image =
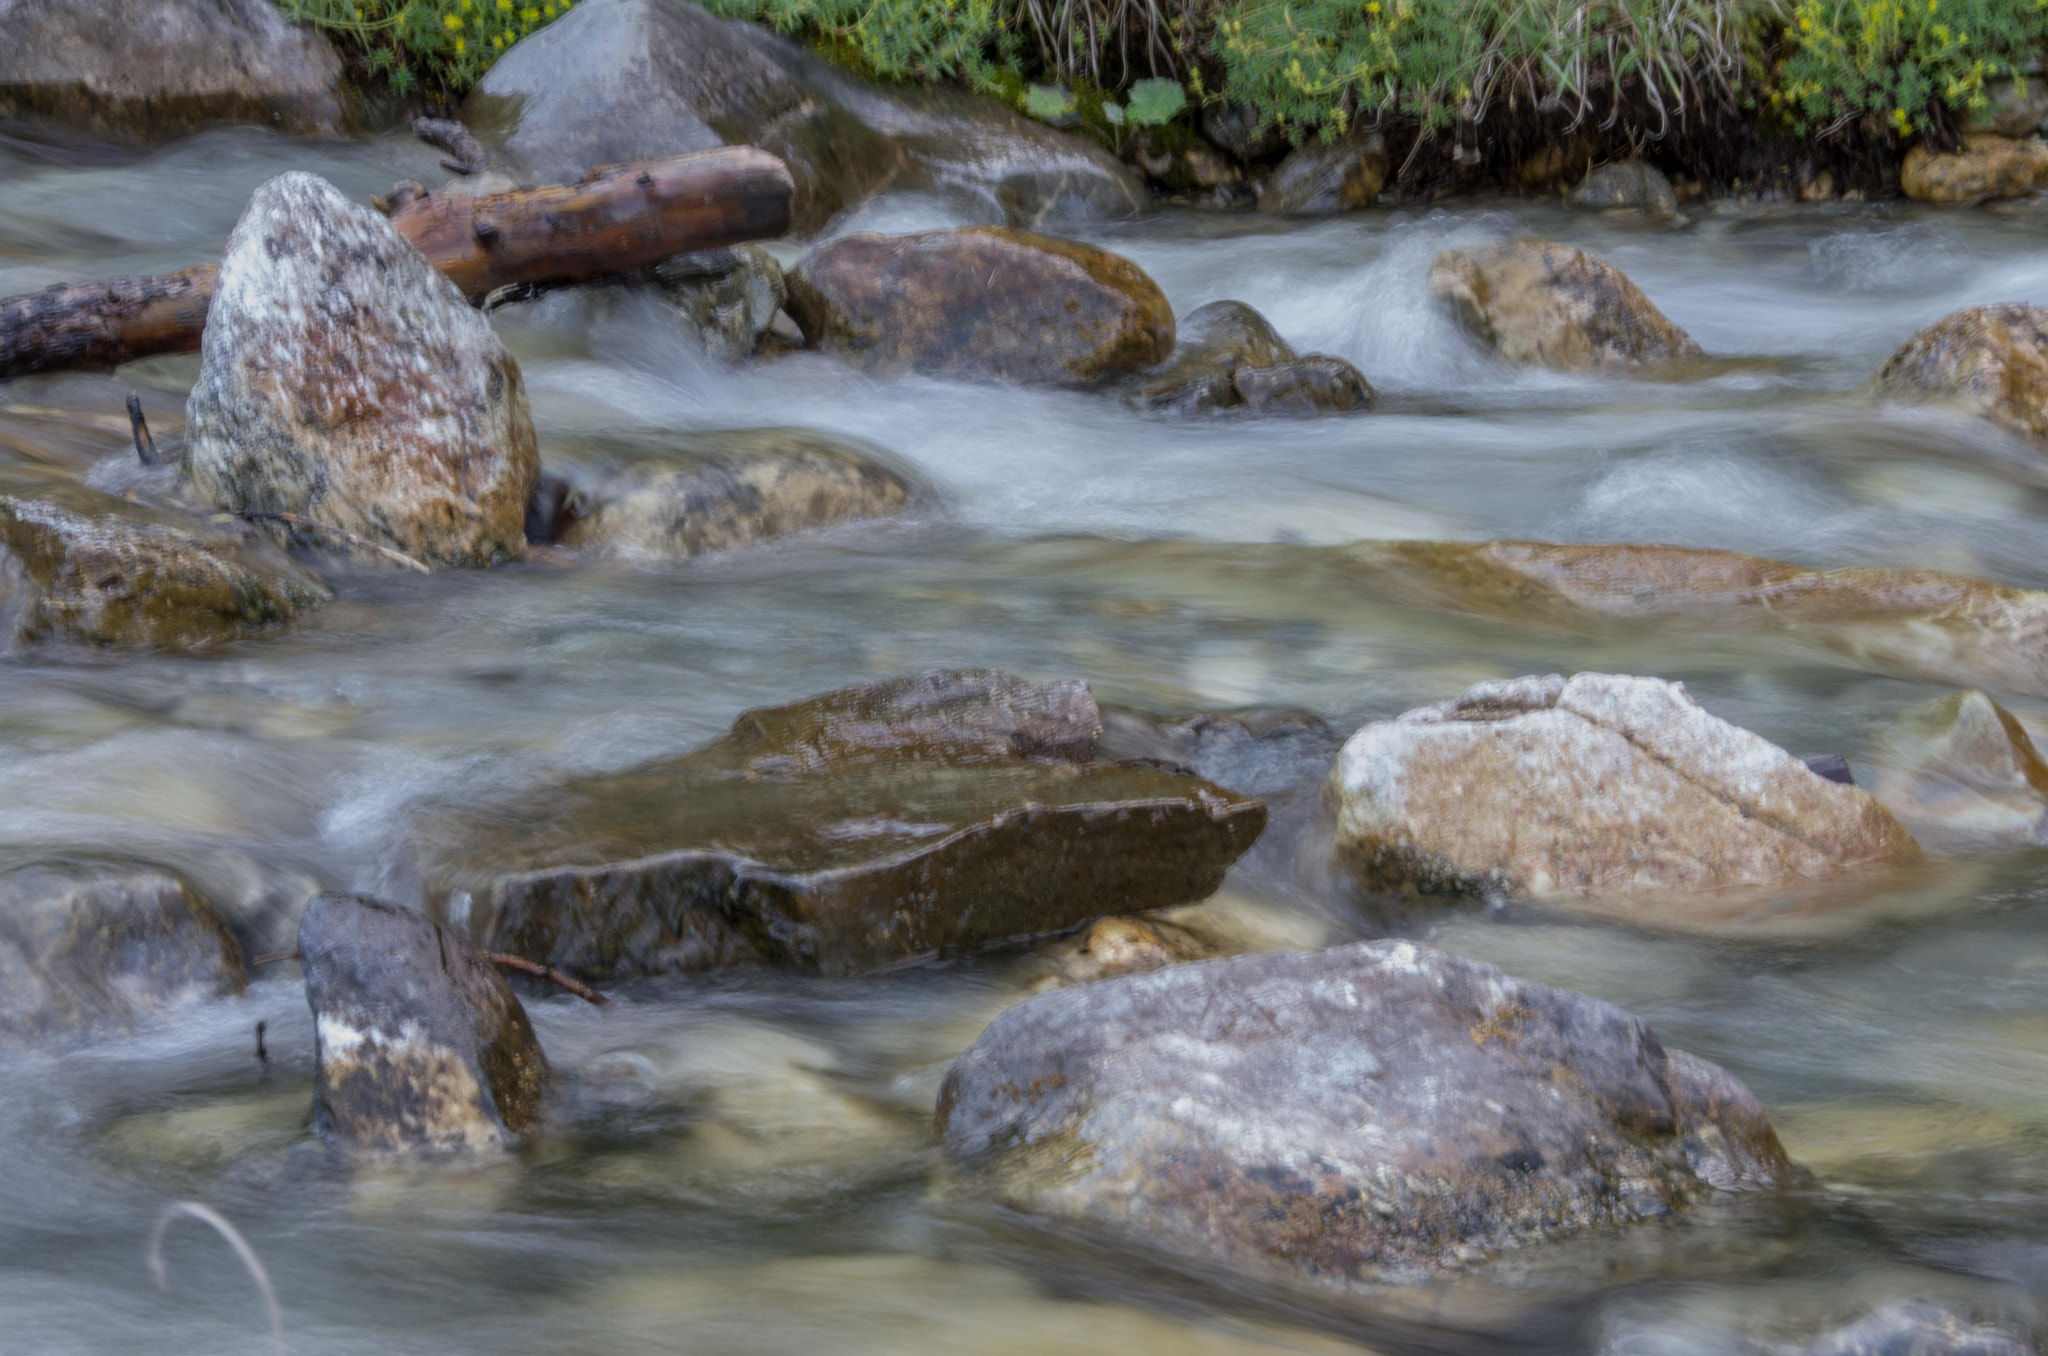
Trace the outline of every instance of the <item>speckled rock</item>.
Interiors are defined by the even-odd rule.
[[[1374,132],[1360,132],[1329,142],[1314,138],[1295,148],[1257,188],[1258,210],[1271,214],[1304,216],[1332,215],[1369,207],[1376,202],[1385,184],[1389,163],[1384,138]]]
[[[0,118],[31,118],[119,140],[165,141],[219,121],[256,122],[295,134],[336,135],[342,130],[342,67],[333,49],[314,29],[288,22],[269,0],[0,0]]]
[[[189,399],[185,474],[198,494],[225,508],[304,515],[437,565],[484,565],[524,553],[524,509],[538,477],[538,457],[519,368],[479,312],[385,219],[311,174],[290,173],[259,187],[229,241],[205,331],[200,375]],[[310,531],[306,540],[332,546]]]
[[[78,640],[97,644],[185,650],[222,644],[293,619],[332,597],[322,580],[290,559],[256,529],[233,519],[208,520],[172,507],[141,504],[84,486],[66,476],[26,467],[0,468],[0,638]]]
[[[1872,792],[1925,842],[1935,846],[2010,847],[2048,845],[2048,768],[2020,720],[1981,691],[1966,691],[1904,714],[1877,733],[1874,750]]]
[[[582,465],[569,475],[573,489],[568,523],[558,538],[567,547],[645,560],[673,560],[754,544],[842,521],[881,516],[904,508],[918,488],[908,474],[891,467],[886,453],[836,437],[801,429],[760,429],[671,434],[651,456],[642,446],[615,444],[615,456],[586,442],[577,449]]]
[[[1267,1277],[1326,1286],[1417,1281],[1578,1230],[1670,1217],[1719,1191],[1776,1190],[1791,1174],[1782,1149],[1749,1091],[1720,1067],[1661,1046],[1645,1024],[1618,1008],[1402,940],[1202,962],[1042,994],[1000,1016],[952,1069],[938,1101],[938,1129],[952,1188],[1106,1234],[1111,1246],[1162,1251]]]
[[[1668,178],[1653,165],[1638,158],[1590,170],[1582,183],[1566,197],[1569,205],[1590,210],[1631,210],[1658,216],[1671,216],[1677,212],[1676,195]]]
[[[1234,374],[1234,384],[1245,408],[1264,414],[1303,414],[1370,410],[1376,403],[1376,393],[1356,367],[1344,359],[1324,354],[1312,354],[1267,368],[1240,367]]]
[[[1892,815],[1864,791],[1825,779],[1767,740],[1706,713],[1677,682],[1582,672],[1479,684],[1454,700],[1367,725],[1347,742],[1329,779],[1340,857],[1362,884],[1378,889],[1539,897],[1616,895],[1781,885],[1862,865],[1911,860],[1919,847]]]
[[[130,1026],[145,1014],[184,1001],[240,992],[245,982],[241,949],[219,915],[180,878],[152,866],[114,861],[54,860],[18,864],[0,871],[0,1039],[28,1043],[103,1025]]]
[[[570,779],[505,804],[454,808],[421,817],[413,843],[434,906],[489,945],[594,978],[760,964],[843,975],[1058,932],[1096,917],[1194,901],[1211,893],[1265,825],[1264,805],[1175,771],[1092,762],[1101,725],[1093,699],[1081,683],[1034,685],[990,671],[944,671],[857,687],[739,717],[730,735],[702,750],[624,773]]]
[[[2048,445],[2048,308],[2015,303],[1976,307],[1954,312],[1911,338],[1886,361],[1873,378],[1873,389],[1887,396],[1952,403],[2020,435]]]
[[[1571,370],[1634,366],[1701,356],[1699,345],[1663,315],[1613,264],[1568,245],[1524,237],[1490,248],[1445,250],[1435,257],[1428,279],[1429,294],[1449,307],[1462,324],[1506,361]]]
[[[2015,139],[1978,131],[1964,136],[1962,150],[1952,153],[1935,152],[1923,142],[1908,151],[1900,167],[1900,187],[1908,198],[1927,203],[1954,204],[2020,196],[2048,183],[2048,145],[2032,139]]]
[[[550,1071],[523,1008],[498,971],[463,939],[414,912],[366,897],[324,892],[308,904],[299,929],[299,949],[316,1030],[315,1130],[326,1140],[353,1151],[388,1154],[422,1151],[483,1151],[507,1146],[531,1130],[538,1121]]]
[[[1279,413],[1370,408],[1375,398],[1370,386],[1349,362],[1324,355],[1298,356],[1258,311],[1238,301],[1221,300],[1199,306],[1177,321],[1174,351],[1164,362],[1123,382],[1118,389],[1126,401],[1137,408],[1186,414],[1230,408]]]
[[[782,268],[771,255],[759,246],[744,244],[736,247],[701,251],[671,257],[655,267],[655,276],[666,299],[690,320],[690,331],[709,355],[731,363],[753,355],[786,300],[787,288]]]
[[[488,141],[499,141],[509,162],[536,181],[572,181],[599,165],[733,144],[757,145],[785,161],[795,182],[792,215],[797,232],[813,233],[836,213],[885,191],[936,191],[979,199],[1017,225],[1138,212],[1147,200],[1140,178],[1097,145],[1023,118],[992,99],[948,89],[883,88],[819,60],[803,48],[754,24],[719,19],[686,0],[583,0],[570,13],[519,42],[494,63],[463,107],[463,119]]]
[[[1084,387],[1154,365],[1172,351],[1176,327],[1170,305],[1155,283],[1130,261],[1095,247],[1008,228],[975,227],[898,237],[858,234],[831,241],[804,259],[790,274],[788,308],[812,347],[835,353],[868,368]]]

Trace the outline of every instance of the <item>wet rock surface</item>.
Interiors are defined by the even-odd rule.
[[[566,547],[645,560],[673,560],[760,543],[806,529],[892,513],[905,507],[920,488],[907,471],[897,470],[886,453],[842,438],[800,429],[758,429],[674,435],[652,456],[643,446],[619,444],[578,447],[566,523],[554,538]]]
[[[229,519],[206,519],[169,506],[143,504],[87,487],[65,476],[28,467],[0,467],[0,640],[63,639],[96,644],[178,650],[221,645],[290,620],[332,598],[319,577],[295,563],[252,526]]]
[[[2048,308],[2013,304],[1977,307],[1955,312],[1908,340],[1878,371],[1871,384],[1884,395],[1949,402],[2020,435],[2048,445]]]
[[[1686,333],[1664,316],[1624,274],[1603,259],[1568,245],[1531,237],[1485,248],[1444,250],[1435,257],[1428,279],[1429,295],[1448,306],[1462,325],[1506,361],[1570,370],[1631,367],[1702,356],[1700,348]]]
[[[834,353],[870,370],[899,370],[1022,382],[1085,386],[1154,365],[1174,348],[1175,324],[1170,305],[1155,283],[1129,260],[1094,247],[1014,229],[976,227],[897,237],[863,234],[840,238],[816,249],[789,274],[789,310],[811,347]]]
[[[316,1027],[317,1078],[313,1125],[322,1138],[350,1150],[383,1155],[419,1151],[482,1151],[508,1146],[537,1125],[549,1070],[523,1008],[497,970],[462,937],[412,911],[362,896],[324,892],[308,905],[299,928],[299,950]]]
[[[11,864],[0,870],[0,1042],[34,1042],[101,1026],[131,1027],[145,1014],[189,1000],[239,993],[245,982],[241,947],[216,911],[180,877],[149,865],[111,860],[51,860]]]
[[[1770,742],[1704,712],[1677,683],[1616,675],[1581,674],[1481,683],[1454,700],[1365,726],[1347,742],[1329,781],[1340,855],[1353,874],[1370,888],[1431,893],[1564,897],[1769,886],[1829,876],[1855,866],[1909,861],[1919,853],[1914,840],[1881,804],[1857,788],[1830,781]]]
[[[2035,846],[2048,844],[2048,767],[2020,720],[1981,691],[1968,691],[1906,713],[1875,736],[1877,766],[1872,792],[1923,841],[1933,846]]]
[[[1333,142],[1311,139],[1292,150],[1257,189],[1258,210],[1279,215],[1306,216],[1333,215],[1365,208],[1376,202],[1385,184],[1390,165],[1384,139],[1375,132],[1350,134]]]
[[[2014,139],[1983,131],[1965,134],[1961,150],[1951,153],[1933,151],[1923,142],[1907,152],[1900,166],[1900,188],[1909,199],[1936,204],[1958,204],[2020,196],[2048,183],[2048,145],[2032,139]]]
[[[1299,356],[1258,311],[1238,301],[1220,300],[1197,307],[1176,321],[1174,351],[1164,362],[1122,384],[1123,399],[1139,408],[1185,414],[1242,407],[1261,412],[1290,413],[1371,408],[1376,396],[1364,378],[1348,361],[1323,355]]]
[[[316,176],[292,172],[259,188],[230,239],[205,331],[200,375],[189,400],[185,474],[198,494],[235,512],[291,512],[435,564],[479,566],[524,554],[524,510],[538,477],[538,455],[518,365],[461,293],[379,214],[350,202]],[[332,548],[334,539],[294,528],[311,544]]]
[[[1667,177],[1647,161],[1636,159],[1594,168],[1565,199],[1572,206],[1590,210],[1631,210],[1654,216],[1669,217],[1677,213],[1676,195]]]
[[[753,244],[673,256],[655,267],[654,274],[665,298],[689,319],[694,334],[706,353],[724,361],[740,361],[756,352],[788,296],[782,268],[767,251]]]
[[[976,949],[1069,928],[1090,918],[1202,899],[1264,827],[1264,805],[1181,773],[1092,762],[1101,727],[1093,700],[1081,683],[1033,685],[993,671],[951,671],[893,680],[742,715],[727,738],[690,755],[615,775],[574,779],[509,805],[430,815],[415,836],[432,897],[488,944],[592,978],[761,963],[834,975]]]
[[[1524,1245],[1594,1227],[1673,1217],[1718,1191],[1776,1190],[1792,1171],[1750,1092],[1717,1065],[1663,1048],[1642,1021],[1602,1001],[1528,982],[1411,942],[1372,942],[1313,953],[1287,952],[1189,964],[1041,995],[999,1017],[949,1074],[937,1109],[942,1150],[957,1189],[986,1195],[1002,1205],[1106,1232],[1114,1242],[1324,1286],[1417,1281]]]
[[[1013,224],[1136,212],[1146,200],[1138,177],[1099,147],[1024,118],[991,100],[953,90],[884,89],[824,64],[797,45],[754,25],[716,18],[684,0],[586,0],[563,18],[523,40],[497,61],[463,107],[464,120],[488,140],[501,141],[507,160],[535,181],[574,180],[599,165],[734,144],[754,144],[784,159],[796,182],[793,216],[798,232],[813,232],[835,213],[886,190],[934,190],[963,194],[998,207]]]
[[[2038,1356],[2039,1346],[2016,1329],[2002,1324],[1979,1323],[1943,1306],[1919,1301],[1905,1301],[1883,1305],[1879,1309],[1796,1350],[1795,1356]]]
[[[164,141],[218,121],[254,122],[295,134],[336,135],[343,120],[341,62],[326,40],[309,27],[290,23],[270,0],[63,0],[18,2],[0,6],[0,117],[48,120],[70,129],[118,140]]]

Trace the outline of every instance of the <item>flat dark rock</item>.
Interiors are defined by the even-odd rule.
[[[925,674],[741,715],[728,737],[695,753],[624,773],[570,780],[509,805],[431,815],[417,831],[430,897],[491,949],[510,951],[592,979],[753,963],[841,975],[1061,931],[1098,916],[1166,906],[1206,897],[1265,825],[1264,805],[1176,771],[1091,762],[1101,727],[1094,701],[1081,683],[1035,686],[996,672]]]

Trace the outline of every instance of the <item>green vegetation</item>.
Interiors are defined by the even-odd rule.
[[[454,99],[467,91],[506,48],[572,7],[576,0],[280,0],[286,15],[328,31],[358,66],[402,95],[420,90]]]
[[[2048,46],[2048,0],[1798,0],[1768,98],[1804,131],[1872,112],[1890,120],[1901,134],[1925,126],[1931,113],[1980,111],[1990,104],[1990,83],[2014,75]]]

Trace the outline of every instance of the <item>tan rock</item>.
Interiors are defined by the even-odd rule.
[[[1974,132],[1963,137],[1963,150],[1953,153],[1935,152],[1922,142],[1907,153],[1900,167],[1900,185],[1906,196],[1917,201],[1940,204],[1972,203],[1988,199],[2016,197],[2048,184],[2048,145],[2029,139],[2014,139],[1986,132]]]
[[[1878,371],[1871,384],[1882,394],[1953,403],[2025,437],[2048,444],[2048,307],[2001,303],[1956,311],[1909,339]]]
[[[1667,318],[1614,265],[1574,247],[1534,238],[1523,238],[1487,248],[1444,250],[1433,261],[1428,282],[1430,295],[1449,306],[1462,324],[1506,360],[1570,370],[1633,366],[1703,356],[1698,344]]]
[[[525,506],[538,478],[538,455],[519,368],[480,313],[382,215],[349,201],[317,176],[292,172],[259,188],[229,241],[204,334],[200,377],[188,402],[188,448],[183,472],[200,495],[232,511],[284,512],[311,518],[435,564],[479,565],[523,555]],[[309,532],[310,543],[333,544]]]
[[[2029,846],[2048,844],[2048,768],[2020,720],[1982,692],[1968,690],[1906,714],[1878,735],[1872,759],[1875,767],[1872,789],[1875,795],[1922,838],[1934,844]]]
[[[1561,897],[1772,886],[1832,875],[1858,865],[1911,860],[1920,850],[1905,829],[1867,792],[1820,778],[1782,748],[1705,712],[1679,684],[1648,678],[1582,673],[1479,684],[1455,700],[1368,725],[1347,742],[1329,782],[1340,854],[1364,884],[1380,889]]]
[[[865,367],[1060,385],[1089,385],[1153,365],[1172,351],[1176,328],[1170,305],[1156,284],[1131,261],[1092,246],[1008,228],[976,227],[899,237],[859,234],[832,241],[805,258],[790,274],[788,308],[812,347],[836,353]]]

